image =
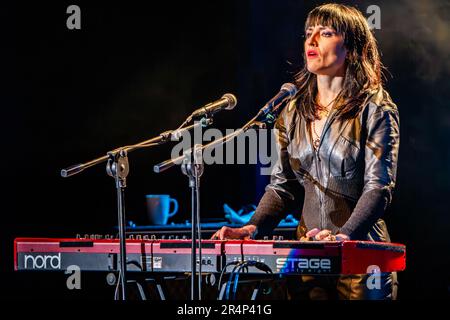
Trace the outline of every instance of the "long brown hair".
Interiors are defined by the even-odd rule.
[[[346,59],[346,68],[343,88],[336,100],[336,105],[340,110],[340,117],[357,113],[366,97],[372,93],[382,88],[382,65],[375,37],[372,33],[365,18],[359,10],[350,6],[339,4],[324,4],[313,9],[308,15],[305,25],[305,32],[309,27],[317,25],[329,26],[335,29],[337,33],[342,34],[344,38],[344,45],[348,52]],[[295,75],[295,81],[299,90],[297,94],[297,107],[305,119],[313,121],[316,117],[317,107],[315,100],[317,93],[317,82],[316,75],[308,71],[306,65],[306,56],[305,52],[303,56],[305,63],[303,69]]]

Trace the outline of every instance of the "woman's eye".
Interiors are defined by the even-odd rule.
[[[331,37],[333,34],[333,32],[325,31],[324,33],[323,31],[321,35],[325,37]]]

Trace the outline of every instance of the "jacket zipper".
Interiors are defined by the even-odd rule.
[[[336,111],[334,114],[329,115],[325,123],[321,133],[320,142],[318,147],[316,151],[313,144],[312,145],[314,152],[316,160],[315,159],[316,165],[317,179],[319,183],[319,185],[323,188],[323,192],[319,189],[320,215],[320,228],[322,231],[325,226],[325,220],[323,208],[324,197],[323,194],[324,193],[326,188],[325,187],[322,183],[322,178],[321,180],[322,172],[320,163],[321,161],[319,155],[319,153],[323,140],[324,135],[334,117],[337,113]]]
[[[320,163],[320,158],[318,154],[318,150],[320,149],[318,149],[314,151],[315,155],[315,158],[317,177],[319,183],[319,187],[318,189],[319,193],[320,213],[320,229],[321,231],[324,227],[324,222],[323,203],[323,195],[320,187],[324,188],[323,187],[325,186],[322,186],[321,176],[322,170],[321,172],[319,161]]]

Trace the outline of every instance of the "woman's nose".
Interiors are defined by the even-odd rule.
[[[312,33],[306,40],[306,44],[309,46],[315,46],[313,47],[317,46],[317,37],[318,33],[316,32]]]
[[[307,40],[307,46],[316,47],[317,45],[317,40],[315,38],[311,37]]]

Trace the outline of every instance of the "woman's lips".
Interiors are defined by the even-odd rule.
[[[315,50],[307,50],[307,58],[310,59],[317,58],[318,56],[318,52]]]

